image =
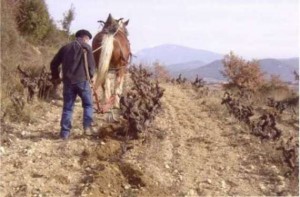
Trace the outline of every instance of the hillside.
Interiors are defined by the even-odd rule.
[[[164,45],[160,45],[155,47],[149,48],[139,51],[138,52],[134,54],[133,63],[138,63],[140,62],[146,64],[151,64],[154,62],[158,61],[163,64],[165,65],[176,64],[184,62],[201,61],[207,63],[223,57],[223,55],[208,51],[204,50],[196,49],[191,48],[172,44],[166,44]]]
[[[44,67],[48,72],[50,69],[50,62],[56,52],[64,43],[68,42],[69,36],[66,32],[58,29],[53,22],[50,17],[44,0],[36,1],[19,1],[1,0],[1,113],[1,120],[18,121],[25,121],[30,122],[32,118],[30,114],[30,105],[22,104],[26,99],[26,95],[28,92],[21,83],[22,74],[18,71],[17,67],[19,66],[33,77],[40,75]],[[22,101],[15,101],[19,99]]]
[[[258,137],[250,135],[249,131],[227,112],[225,106],[220,104],[223,92],[219,91],[218,87],[211,87],[207,96],[191,89],[167,84],[163,84],[166,91],[162,101],[164,110],[157,116],[147,136],[138,140],[131,140],[126,142],[125,138],[117,134],[118,124],[107,123],[105,115],[96,115],[98,135],[90,137],[80,135],[82,114],[80,101],[76,103],[72,136],[69,141],[62,141],[58,139],[59,122],[62,102],[58,101],[46,104],[41,108],[32,107],[36,113],[43,112],[34,124],[7,124],[3,126],[1,153],[0,191],[3,196],[9,195],[16,196],[100,196],[178,196],[221,196],[236,195],[243,196],[252,195],[259,196],[290,195],[297,196],[299,193],[297,180],[289,179],[284,176],[286,169],[280,159],[280,153],[274,148],[275,142],[262,142]],[[284,122],[288,116],[285,115],[278,127],[284,131],[284,137],[295,131],[298,127],[296,122],[288,124]]]

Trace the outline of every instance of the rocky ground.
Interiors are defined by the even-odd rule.
[[[163,109],[156,118],[151,128],[138,140],[128,140],[123,136],[118,135],[117,131],[121,129],[121,124],[107,122],[108,114],[104,115],[96,114],[96,118],[98,134],[93,136],[85,136],[81,134],[82,111],[80,102],[76,103],[71,139],[63,141],[58,138],[59,124],[61,112],[61,101],[54,101],[44,104],[42,108],[34,108],[40,115],[33,124],[2,123],[1,150],[0,192],[1,196],[224,196],[235,195],[242,196],[299,195],[298,182],[298,176],[284,176],[288,169],[282,161],[281,152],[276,149],[277,141],[262,141],[257,137],[250,134],[246,127],[228,114],[225,107],[220,104],[222,91],[212,89],[205,95],[191,89],[169,84],[162,85],[166,90],[162,101]],[[286,133],[297,132],[299,128],[298,123],[288,124],[284,120],[278,127]]]

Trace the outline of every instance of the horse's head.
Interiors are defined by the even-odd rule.
[[[128,35],[128,31],[126,27],[128,25],[129,21],[129,19],[126,21],[124,23],[122,17],[121,20],[120,18],[118,22],[119,24],[119,30],[123,32],[123,34],[124,32],[127,37]]]
[[[106,21],[106,22],[100,20],[99,22],[103,24],[102,32],[109,33],[114,33],[118,31],[124,32],[127,36],[128,34],[128,32],[126,26],[128,25],[129,21],[130,20],[123,22],[123,18],[118,19],[114,19],[110,13]]]

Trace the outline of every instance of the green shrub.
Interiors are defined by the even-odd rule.
[[[46,4],[45,4],[44,0],[24,0],[20,2],[18,12],[16,18],[18,26],[18,28],[22,35],[27,36],[28,40],[34,43],[39,43],[46,37],[48,33],[52,23],[50,19]]]
[[[43,40],[43,41],[42,45],[45,46],[49,47],[56,48],[56,50],[66,43],[68,42],[68,37],[69,37],[66,31],[60,30],[52,23],[50,27],[48,33],[47,31],[47,35]]]

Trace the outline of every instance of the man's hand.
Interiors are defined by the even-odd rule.
[[[94,84],[95,80],[95,78],[93,77],[90,78],[90,83],[93,84]]]
[[[62,80],[59,78],[55,78],[57,79],[51,79],[52,84],[55,85],[59,85],[60,84]]]

